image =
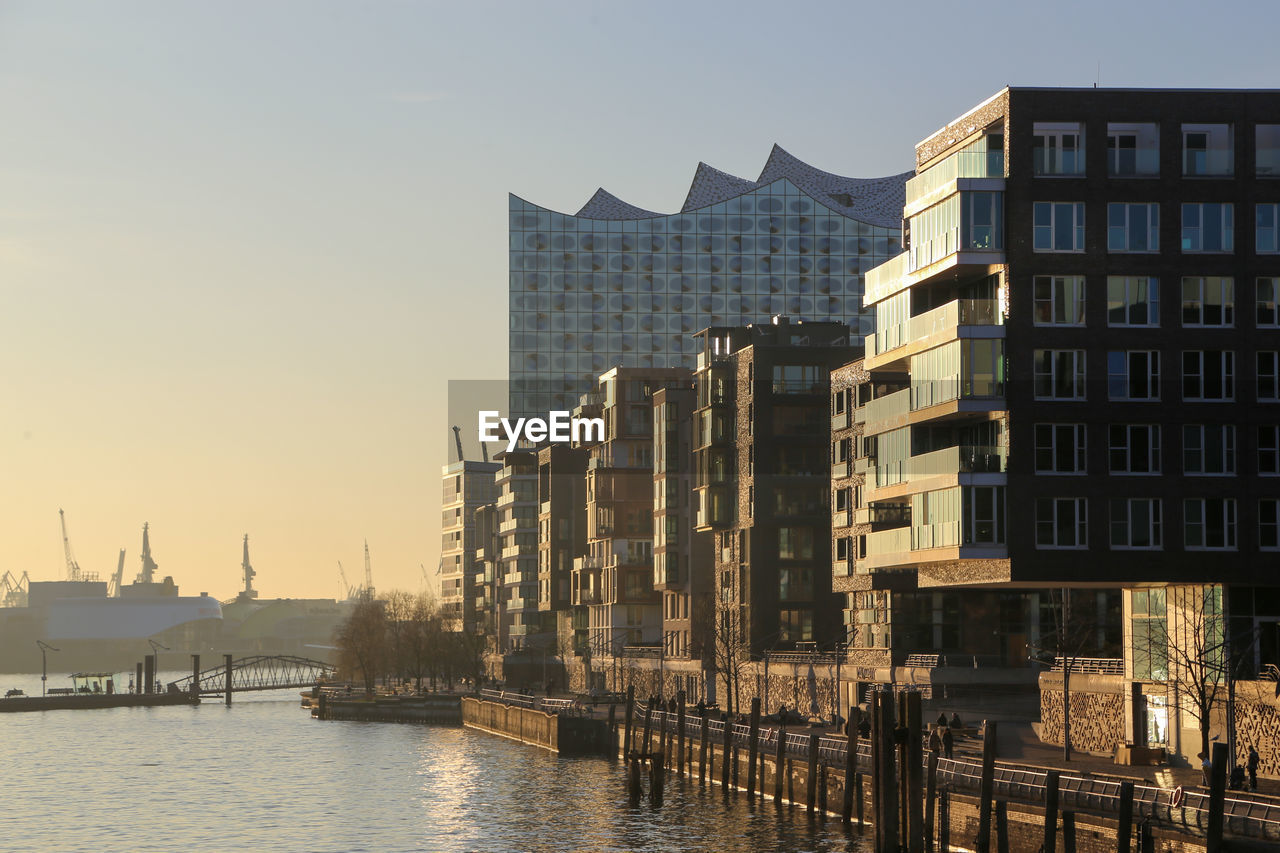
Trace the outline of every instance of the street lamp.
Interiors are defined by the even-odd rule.
[[[60,651],[60,650],[40,640],[36,640],[37,644],[40,647],[42,655],[42,697],[46,695],[47,677],[47,651]]]
[[[160,682],[160,670],[158,656],[158,649],[170,650],[170,648],[153,639],[148,639],[148,643],[152,646],[153,654],[154,675],[158,685]]]

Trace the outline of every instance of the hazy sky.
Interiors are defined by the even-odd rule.
[[[624,199],[659,212],[679,209],[697,161],[754,179],[775,141],[802,159],[843,175],[878,176],[910,169],[913,144],[1005,85],[1280,87],[1272,3],[1128,3],[647,3],[0,2],[0,570],[56,580],[64,567],[57,512],[64,507],[80,567],[109,575],[123,546],[128,579],[137,572],[142,523],[150,521],[155,559],[187,591],[229,597],[239,588],[240,538],[248,532],[263,595],[338,595],[338,560],[356,581],[368,538],[376,586],[418,588],[439,560],[439,470],[452,443],[444,408],[447,379],[506,376],[507,193],[572,212],[601,184]]]

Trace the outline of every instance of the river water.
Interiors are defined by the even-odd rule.
[[[741,795],[674,779],[661,809],[627,807],[622,765],[598,758],[560,758],[542,750],[462,728],[314,721],[298,703],[297,690],[265,694],[237,694],[232,708],[210,699],[200,706],[0,714],[1,791],[0,848],[58,851],[717,851],[721,853],[756,851],[868,851],[869,846],[835,820],[810,819],[802,809],[766,802],[747,805]],[[39,675],[0,675],[0,690],[16,687],[39,696]],[[50,677],[50,686],[61,686],[66,679]]]

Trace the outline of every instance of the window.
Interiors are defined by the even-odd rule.
[[[1003,205],[1003,192],[975,192],[963,193],[964,202],[962,211],[963,221],[963,248],[979,250],[997,250],[1003,248],[1003,225],[1002,221]]]
[[[1161,498],[1130,498],[1128,499],[1113,499],[1110,503],[1110,544],[1113,549],[1160,549],[1162,545],[1161,520]]]
[[[1107,281],[1108,305],[1107,303],[1108,325],[1113,327],[1124,326],[1159,327],[1159,283],[1157,278],[1144,276],[1108,276]]]
[[[1183,426],[1183,445],[1184,473],[1188,475],[1234,475],[1236,470],[1235,426],[1228,424],[1188,424]]]
[[[1234,282],[1232,277],[1205,276],[1201,277],[1182,277],[1182,326],[1225,327],[1234,326]]]
[[[1133,590],[1131,599],[1133,654],[1133,678],[1140,680],[1163,680],[1167,678],[1168,667],[1166,591],[1162,589]]]
[[[1038,399],[1085,400],[1085,352],[1081,350],[1034,350],[1034,395]]]
[[[1084,252],[1084,236],[1085,204],[1076,202],[1035,202],[1033,206],[1033,247],[1035,251],[1054,252]]]
[[[1233,550],[1237,547],[1236,528],[1236,500],[1231,498],[1184,499],[1184,546],[1190,550]]]
[[[800,527],[782,527],[778,529],[779,545],[779,558],[784,559],[807,560],[813,559],[813,544],[814,540],[812,528]]]
[[[1257,393],[1258,402],[1280,402],[1280,385],[1277,381],[1278,377],[1278,353],[1274,351],[1258,351],[1256,355],[1257,369],[1256,373]]]
[[[1109,203],[1108,208],[1108,252],[1159,252],[1159,203]]]
[[[1233,205],[1229,203],[1183,203],[1182,208],[1182,251],[1186,253],[1229,253],[1234,251]]]
[[[1058,325],[1081,326],[1085,325],[1085,280],[1083,276],[1036,276],[1033,281],[1034,303],[1034,324],[1039,325]]]
[[[1160,352],[1151,350],[1136,350],[1134,351],[1108,351],[1108,395],[1110,400],[1159,400]]]
[[[1280,252],[1280,226],[1278,222],[1280,218],[1280,204],[1274,203],[1256,204],[1256,236],[1255,251],[1260,254],[1272,254]]]
[[[1041,498],[1037,500],[1036,519],[1036,548],[1049,549],[1059,548],[1072,549],[1087,548],[1087,498]]]
[[[964,545],[1001,545],[1005,543],[1005,490],[1003,486],[976,486],[967,488],[967,525],[964,532]]]
[[[1280,501],[1274,498],[1260,499],[1258,517],[1259,531],[1258,540],[1260,550],[1280,550]]]
[[[812,600],[814,596],[814,572],[812,568],[779,568],[779,598],[783,601],[799,600],[804,601]]]
[[[1234,351],[1183,351],[1183,399],[1190,401],[1229,401],[1234,399]]]
[[[1256,326],[1261,327],[1275,327],[1280,326],[1280,316],[1277,312],[1277,296],[1280,291],[1280,277],[1257,277],[1256,282]]]
[[[1035,463],[1037,473],[1082,474],[1086,472],[1086,432],[1084,424],[1035,424]]]
[[[816,365],[774,365],[772,369],[774,394],[813,393],[823,393],[830,374]]]
[[[1033,173],[1037,176],[1077,176],[1085,174],[1084,140],[1082,124],[1078,122],[1062,123],[1036,122],[1033,128]]]
[[[1184,124],[1182,128],[1183,144],[1183,176],[1229,176],[1233,174],[1233,127],[1228,124]]]
[[[1156,424],[1112,424],[1109,429],[1109,448],[1110,468],[1111,474],[1138,474],[1145,475],[1161,473],[1161,426]]]
[[[1260,425],[1257,430],[1258,457],[1257,464],[1259,475],[1270,476],[1280,476],[1280,426],[1274,425]]]
[[[1255,152],[1256,156],[1256,172],[1257,176],[1280,177],[1280,124],[1258,124],[1256,128]]]
[[[1108,175],[1117,177],[1138,176],[1155,176],[1159,174],[1159,157],[1158,126],[1153,123],[1108,123]]]
[[[785,642],[811,642],[813,638],[813,611],[805,609],[784,609],[779,612],[780,622],[779,640]]]

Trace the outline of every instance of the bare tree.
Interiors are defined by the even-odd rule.
[[[382,600],[362,599],[354,605],[350,614],[339,626],[335,635],[335,644],[338,648],[339,666],[354,679],[358,673],[365,686],[366,694],[374,693],[377,676],[383,670],[388,651],[388,640],[387,621]]]
[[[445,616],[432,597],[424,593],[413,597],[403,639],[404,647],[404,673],[413,679],[418,690],[422,689],[423,679],[429,677],[433,680],[438,667]]]
[[[750,643],[745,633],[739,608],[731,601],[718,600],[712,627],[714,639],[713,669],[716,674],[723,676],[726,686],[725,704],[727,713],[733,714],[735,707],[741,707],[740,695],[742,672],[750,663]]]
[[[387,625],[388,647],[385,663],[386,669],[398,679],[403,679],[406,675],[409,636],[413,629],[412,622],[415,596],[403,590],[392,590],[384,596],[384,611]]]
[[[1049,608],[1051,615],[1051,630],[1042,637],[1041,651],[1052,650],[1055,664],[1062,667],[1063,679],[1063,760],[1070,761],[1072,757],[1071,724],[1071,701],[1070,682],[1072,671],[1082,657],[1097,653],[1101,645],[1099,635],[1101,627],[1096,606],[1088,606],[1091,590],[1073,590],[1063,588],[1049,591]]]

